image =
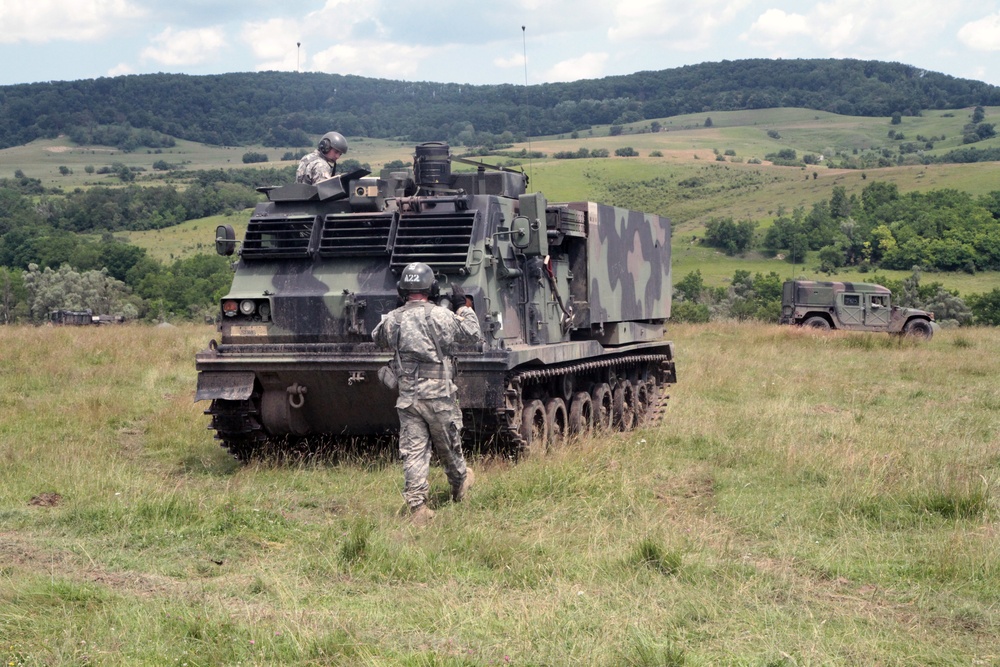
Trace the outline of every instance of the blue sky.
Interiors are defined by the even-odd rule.
[[[822,2],[771,0],[447,0],[299,0],[295,3],[255,0],[1,0],[0,11],[0,85],[156,72],[203,74],[261,70],[316,71],[403,80],[485,84],[568,81],[664,69],[705,62],[751,58],[855,58],[902,62],[933,71],[1000,85],[1000,0],[826,0]]]

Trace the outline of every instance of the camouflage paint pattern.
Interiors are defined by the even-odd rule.
[[[549,203],[538,193],[526,193],[526,176],[506,170],[451,173],[447,184],[416,184],[413,171],[385,171],[378,177],[354,174],[341,176],[319,186],[296,184],[272,188],[252,216],[236,262],[232,287],[222,301],[219,341],[197,355],[198,387],[195,400],[259,401],[262,424],[269,435],[370,434],[396,431],[398,423],[393,396],[376,380],[376,372],[392,355],[371,342],[371,331],[399,304],[396,285],[400,268],[415,260],[433,267],[445,298],[453,282],[472,298],[484,343],[456,347],[458,395],[464,409],[500,409],[505,405],[504,379],[512,369],[602,358],[611,353],[672,353],[672,344],[662,339],[671,304],[670,223],[667,218],[589,202]]]

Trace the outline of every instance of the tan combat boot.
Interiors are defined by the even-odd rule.
[[[467,467],[466,476],[462,484],[458,487],[452,489],[452,498],[454,502],[462,502],[466,496],[469,489],[474,485],[475,479],[475,475],[472,469]]]
[[[411,523],[418,527],[422,527],[428,524],[435,516],[435,512],[429,508],[426,504],[422,504],[411,510]]]

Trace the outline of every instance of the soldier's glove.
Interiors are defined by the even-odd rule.
[[[451,283],[452,294],[450,299],[452,308],[455,312],[463,306],[472,306],[472,298],[466,295],[462,287],[455,283]]]

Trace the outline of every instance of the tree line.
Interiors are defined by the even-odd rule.
[[[228,260],[215,255],[200,255],[164,264],[150,257],[144,249],[116,238],[114,232],[158,229],[213,215],[243,213],[264,198],[255,188],[294,182],[295,166],[254,169],[172,170],[170,178],[185,185],[155,184],[162,176],[149,175],[144,186],[122,178],[127,183],[118,187],[98,186],[70,191],[43,188],[41,181],[19,173],[13,178],[0,179],[0,323],[45,321],[49,309],[91,310],[96,313],[151,320],[170,318],[197,319],[213,316],[233,277]],[[353,159],[339,161],[344,172],[370,167]]]
[[[716,218],[708,222],[701,243],[724,250],[727,254],[734,255],[757,249],[774,255],[781,254],[792,264],[804,263],[810,250],[817,253],[820,271],[832,271],[842,267],[856,267],[865,272],[875,269],[908,270],[915,265],[927,270],[976,272],[1000,270],[1000,190],[977,196],[951,189],[901,194],[896,184],[876,181],[866,186],[860,195],[847,196],[844,186],[834,186],[830,199],[816,202],[810,210],[800,207],[789,212],[779,207],[778,216],[762,235],[757,233],[758,222],[750,220],[736,221],[731,218]]]
[[[0,179],[0,323],[45,321],[49,309],[91,310],[97,313],[152,320],[171,318],[197,319],[214,314],[215,305],[228,288],[232,276],[228,261],[215,255],[201,255],[164,264],[148,256],[145,249],[114,238],[114,232],[156,229],[220,213],[241,212],[261,199],[254,186],[287,182],[294,179],[294,167],[269,170],[211,170],[183,173],[189,183],[182,191],[172,185],[150,186],[97,187],[70,192],[46,191],[35,178]]]
[[[174,137],[218,145],[308,146],[312,137],[336,128],[346,135],[401,139],[416,142],[442,139],[469,144],[503,143],[526,136],[574,132],[596,125],[623,124],[689,113],[783,107],[800,107],[861,116],[915,115],[922,110],[1000,105],[1000,88],[978,81],[962,79],[898,63],[844,59],[751,60],[710,63],[596,79],[522,87],[508,84],[486,86],[393,80],[315,73],[268,72],[197,76],[174,74],[131,75],[74,81],[0,86],[0,149],[66,133],[77,140],[109,143],[127,150],[143,145],[152,148],[163,146]]]

